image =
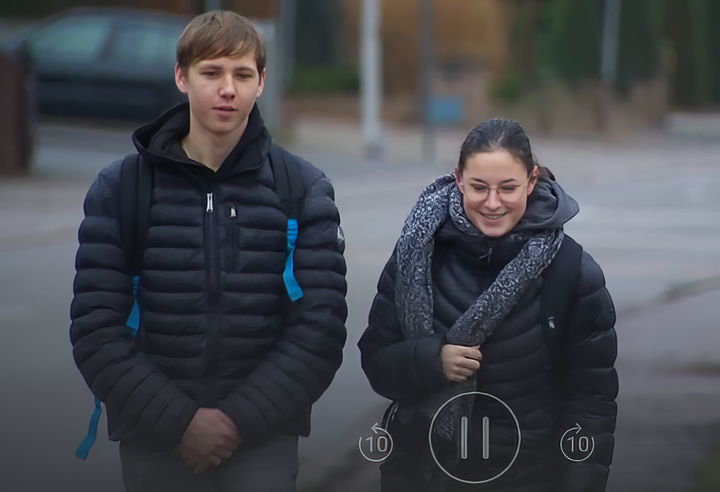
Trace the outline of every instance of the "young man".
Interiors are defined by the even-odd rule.
[[[288,219],[279,199],[270,159],[271,140],[255,104],[265,83],[265,50],[261,39],[249,20],[230,12],[211,12],[193,19],[178,41],[175,79],[179,90],[188,95],[189,103],[174,107],[132,135],[139,155],[152,167],[153,183],[149,222],[137,297],[141,315],[140,331],[134,338],[125,325],[133,303],[132,282],[121,236],[121,162],[102,170],[85,199],[85,217],[79,232],[71,332],[75,361],[91,390],[106,405],[110,440],[119,441],[124,483],[128,491],[293,491],[298,468],[297,438],[309,434],[310,407],[328,387],[341,362],[346,335],[345,271],[338,215],[330,182],[316,167],[279,148],[288,166],[300,167],[305,194],[297,221],[299,230],[293,255],[294,275],[304,295],[291,303],[284,282]]]

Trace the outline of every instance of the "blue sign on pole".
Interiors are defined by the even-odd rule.
[[[461,122],[463,118],[463,96],[459,95],[433,95],[429,105],[429,113],[430,121],[434,124],[456,124]]]

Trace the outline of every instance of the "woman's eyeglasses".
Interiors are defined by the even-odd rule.
[[[523,184],[505,184],[495,188],[482,184],[473,184],[469,186],[472,188],[472,196],[473,200],[483,201],[488,198],[491,190],[495,190],[499,198],[504,202],[511,203],[517,201],[522,197],[524,189],[525,189],[529,182],[530,178]]]

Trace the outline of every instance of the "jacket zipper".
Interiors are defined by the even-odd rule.
[[[219,367],[222,338],[220,322],[219,306],[220,302],[220,268],[217,233],[216,216],[214,212],[214,193],[211,191],[206,193],[205,220],[205,244],[207,268],[208,302],[208,331],[206,335],[205,360],[204,377],[213,379],[217,374]],[[212,400],[215,396],[215,389],[213,384],[208,383],[204,385],[206,400]]]

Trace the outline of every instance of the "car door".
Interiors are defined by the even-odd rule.
[[[29,55],[37,77],[37,88],[39,109],[41,113],[73,115],[83,115],[92,114],[97,105],[102,99],[102,92],[98,86],[98,77],[102,70],[104,56],[108,49],[115,22],[114,17],[88,14],[63,17],[40,28],[29,38],[27,46]]]
[[[108,62],[104,76],[106,84],[114,102],[115,110],[125,116],[146,119],[153,118],[176,103],[186,99],[177,89],[174,79],[174,71],[177,41],[185,26],[185,22],[150,18],[128,17],[121,22],[108,54]]]

